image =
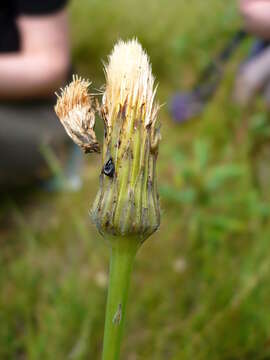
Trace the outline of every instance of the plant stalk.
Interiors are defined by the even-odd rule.
[[[125,314],[131,274],[136,253],[138,248],[138,240],[128,236],[118,237],[113,239],[113,241],[109,241],[111,247],[110,270],[106,311],[104,336],[103,345],[103,351],[102,360],[118,360],[120,355],[120,349],[124,326]]]

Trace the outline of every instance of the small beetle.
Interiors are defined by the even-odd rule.
[[[113,161],[114,160],[110,157],[106,164],[104,166],[102,171],[105,175],[109,177],[113,177],[115,172],[115,167]]]

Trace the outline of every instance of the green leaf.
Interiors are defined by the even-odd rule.
[[[245,170],[242,166],[233,164],[226,164],[224,165],[220,165],[216,167],[210,172],[209,177],[206,184],[207,189],[211,191],[215,190],[224,185],[224,183],[231,180],[235,180],[245,175]]]
[[[164,185],[160,187],[160,195],[167,200],[178,203],[188,204],[193,203],[196,197],[196,192],[195,190],[191,188],[180,191],[168,185]]]
[[[209,144],[204,141],[200,140],[198,141],[196,141],[194,145],[194,152],[199,169],[205,169],[205,168],[207,165],[209,157]]]

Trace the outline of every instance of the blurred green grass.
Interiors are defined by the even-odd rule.
[[[201,118],[182,126],[172,123],[165,104],[161,111],[162,139],[159,162],[159,180],[162,209],[162,224],[159,232],[146,242],[137,257],[128,306],[127,327],[121,359],[133,360],[232,359],[270,359],[270,287],[268,279],[270,274],[269,219],[270,209],[267,170],[269,155],[267,144],[269,127],[263,106],[259,101],[252,112],[237,108],[231,101],[234,72],[247,49],[245,45],[230,64],[225,78],[216,96]],[[100,161],[97,155],[86,157],[83,190],[73,194],[47,195],[36,193],[30,197],[26,194],[18,198],[10,195],[0,208],[1,239],[0,266],[0,359],[60,360],[65,359],[99,359],[101,353],[109,253],[106,245],[90,221],[88,213],[97,189]],[[234,1],[170,0],[117,0],[113,2],[106,0],[74,0],[70,7],[74,61],[77,72],[91,79],[97,88],[104,82],[101,59],[105,60],[115,41],[137,36],[149,53],[159,84],[158,96],[161,103],[167,103],[174,90],[190,86],[200,70],[222,46],[240,24]]]

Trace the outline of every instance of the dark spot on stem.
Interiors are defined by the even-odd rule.
[[[118,306],[117,310],[113,318],[113,320],[112,320],[114,325],[119,325],[121,323],[122,315],[122,305],[121,302]]]

